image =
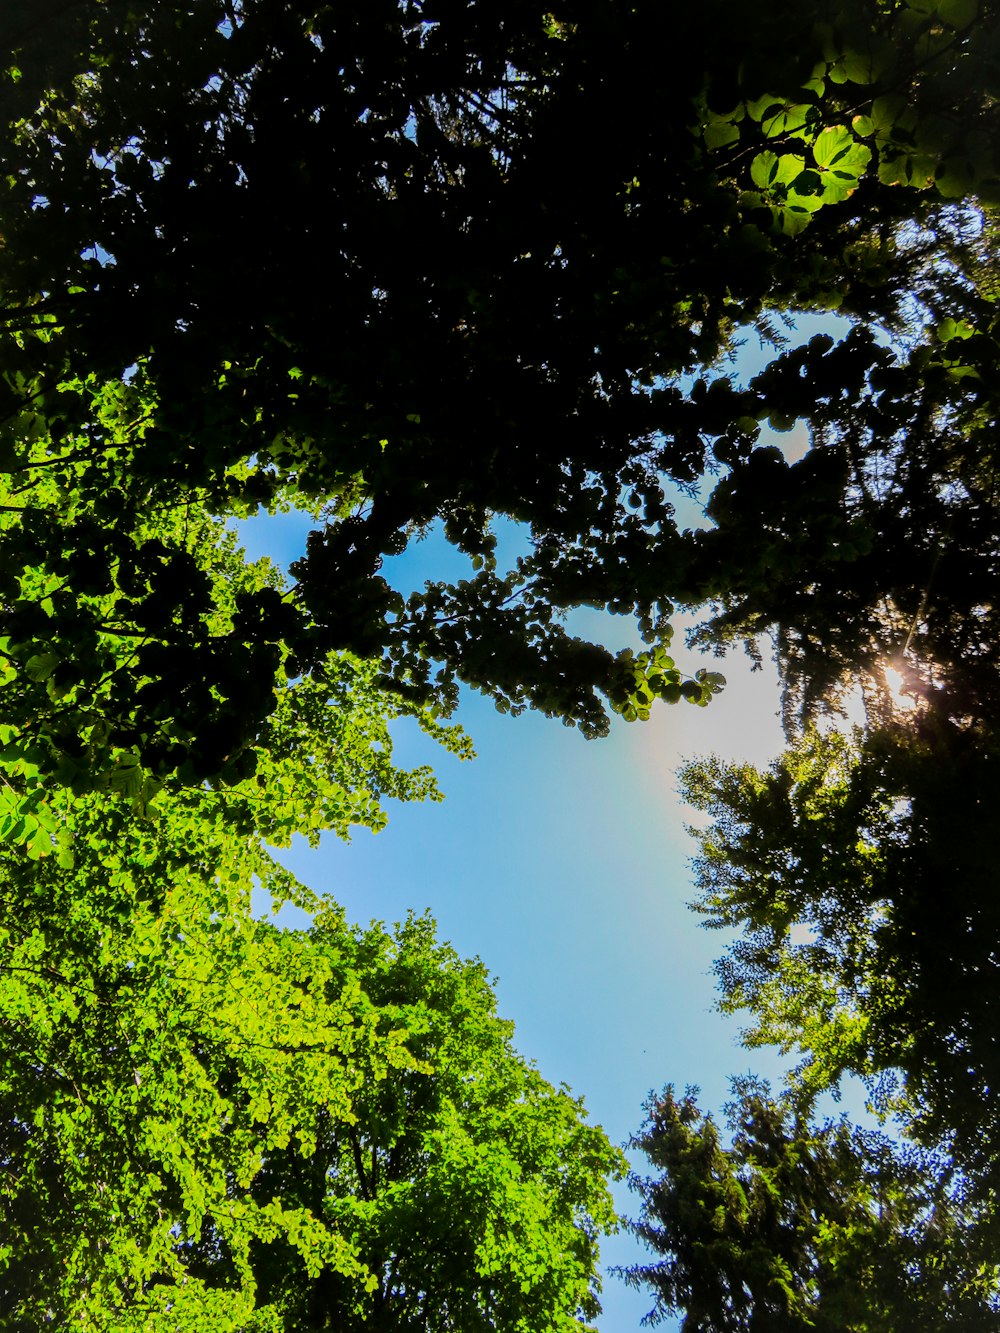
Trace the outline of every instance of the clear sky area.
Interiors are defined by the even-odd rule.
[[[643,1099],[666,1082],[701,1085],[705,1105],[717,1107],[726,1099],[729,1075],[750,1069],[769,1074],[779,1066],[766,1054],[741,1051],[736,1022],[715,1013],[711,963],[725,942],[719,932],[705,932],[685,905],[692,895],[685,811],[674,789],[674,772],[681,759],[710,751],[763,763],[780,748],[776,681],[770,669],[752,674],[741,653],[723,663],[728,688],[706,708],[661,705],[646,724],[615,721],[608,739],[593,741],[541,715],[500,716],[489,701],[466,690],[457,718],[475,740],[477,759],[463,763],[435,747],[408,722],[396,725],[398,763],[432,763],[447,798],[440,804],[389,805],[389,826],[376,836],[360,829],[349,844],[329,834],[315,851],[302,840],[282,859],[309,886],[332,894],[354,922],[401,920],[409,910],[431,910],[440,932],[463,956],[479,956],[495,976],[500,1013],[516,1023],[516,1045],[552,1083],[566,1082],[613,1141],[623,1143],[641,1124]],[[283,563],[301,552],[308,520],[292,515],[243,525],[249,555],[266,552]],[[600,1328],[608,1333],[635,1328],[651,1302],[608,1277]],[[637,1242],[624,1235],[604,1243],[606,1264],[634,1262]],[[431,538],[404,557],[417,583],[437,543]],[[621,1188],[619,1210],[632,1210],[633,1198]]]
[[[489,701],[466,690],[457,717],[476,743],[477,759],[463,763],[433,746],[412,724],[397,724],[395,759],[402,764],[431,763],[447,796],[441,804],[389,805],[389,826],[376,837],[361,829],[348,844],[328,834],[314,851],[302,840],[282,859],[310,887],[331,893],[355,923],[401,921],[410,910],[432,912],[440,935],[465,957],[479,956],[495,977],[500,1013],[516,1024],[515,1045],[551,1083],[567,1083],[614,1142],[623,1144],[641,1125],[643,1101],[666,1083],[700,1086],[703,1106],[718,1110],[728,1097],[730,1076],[751,1071],[777,1079],[783,1064],[771,1051],[748,1052],[739,1045],[739,1022],[716,1013],[712,962],[724,949],[726,935],[703,929],[687,905],[693,895],[687,812],[675,791],[675,771],[683,759],[710,752],[763,765],[782,748],[777,681],[769,662],[757,673],[740,650],[722,662],[687,651],[678,620],[676,662],[689,673],[701,665],[725,672],[728,687],[706,708],[658,705],[647,724],[615,720],[609,738],[594,741],[539,715],[500,716]],[[301,514],[259,518],[239,526],[250,557],[267,554],[284,566],[301,554],[311,521]],[[456,556],[433,534],[387,564],[384,572],[402,589],[453,573]],[[610,1275],[605,1282],[600,1333],[634,1331],[653,1301]],[[629,641],[626,618],[573,621],[573,626],[619,647]],[[606,1266],[635,1262],[644,1252],[629,1235],[619,1235],[602,1247]],[[623,1185],[617,1195],[620,1212],[636,1213],[639,1202]],[[799,454],[804,444],[795,432],[781,440]],[[692,503],[682,521],[694,525],[700,513]]]

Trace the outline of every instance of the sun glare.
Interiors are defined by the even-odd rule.
[[[883,670],[885,682],[894,707],[900,711],[913,711],[917,705],[916,700],[904,677],[897,668],[886,666]]]

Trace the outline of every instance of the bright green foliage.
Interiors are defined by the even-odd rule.
[[[173,797],[145,820],[109,796],[78,797],[66,819],[77,853],[73,870],[7,853],[0,864],[0,1003],[5,1031],[0,1081],[3,1152],[0,1297],[4,1329],[261,1331],[346,1327],[569,1330],[595,1311],[597,1236],[614,1222],[605,1182],[621,1161],[599,1130],[584,1125],[580,1105],[548,1085],[513,1050],[481,965],[464,963],[434,939],[429,921],[413,921],[390,937],[379,927],[354,933],[331,906],[322,907],[221,818],[215,797]],[[248,914],[254,878],[280,900],[290,896],[320,913],[311,932],[288,934]]]
[[[772,225],[784,235],[798,235],[824,205],[843,203],[873,176],[883,185],[936,190],[944,199],[974,195],[991,204],[1000,201],[1000,166],[989,134],[981,127],[989,96],[996,98],[995,15],[974,0],[953,4],[906,0],[898,4],[809,12],[797,36],[798,66],[786,59],[775,82],[760,95],[742,98],[732,108],[710,87],[704,104],[703,139],[738,174],[749,152],[751,190],[742,195],[742,204],[768,210]],[[751,60],[743,74],[744,87],[751,91],[760,75]],[[956,115],[957,78],[965,80],[966,106]]]
[[[332,1228],[349,1239],[377,1281],[369,1292],[333,1268],[316,1284],[288,1243],[257,1251],[254,1270],[262,1298],[282,1308],[288,1327],[555,1330],[579,1328],[578,1316],[595,1315],[594,1280],[597,1235],[614,1223],[602,1180],[620,1169],[620,1159],[600,1131],[583,1124],[580,1103],[553,1089],[510,1049],[511,1025],[498,1020],[486,973],[480,964],[462,964],[451,950],[435,943],[430,921],[412,919],[391,937],[379,926],[351,935],[333,918],[305,937],[289,936],[289,947],[307,947],[338,973],[354,969],[382,1033],[403,1041],[413,1063],[381,1078],[378,1068],[365,1067],[350,1119],[321,1112],[313,1122],[314,1141],[306,1164],[293,1145],[269,1155],[253,1190],[263,1199],[272,1193],[327,1220]],[[223,1281],[214,1233],[192,1248],[192,1263]]]
[[[266,868],[236,840],[198,838],[209,824],[180,809],[175,820],[138,821],[120,801],[80,797],[68,825],[76,834],[76,867],[70,873],[48,862],[29,867],[15,855],[4,863],[2,1000],[5,1028],[3,1089],[5,1146],[4,1309],[8,1327],[146,1328],[178,1291],[188,1327],[206,1326],[208,1311],[221,1329],[248,1326],[254,1299],[246,1277],[250,1242],[293,1230],[304,1252],[365,1278],[347,1245],[302,1213],[251,1201],[248,1191],[264,1151],[288,1138],[301,1099],[326,1099],[343,1114],[350,1111],[352,1082],[343,1065],[368,1046],[378,1062],[405,1058],[360,1021],[349,989],[331,1006],[310,1005],[295,966],[278,962],[278,942],[248,915],[249,870]],[[202,1301],[198,1281],[187,1281],[178,1241],[201,1230],[207,1217],[217,1217],[245,1280]]]
[[[670,703],[675,703],[682,698],[699,706],[707,706],[714,694],[719,693],[725,684],[725,676],[699,668],[692,680],[684,680],[682,674],[663,646],[659,646],[635,655],[626,651],[620,655],[621,662],[631,670],[632,676],[630,691],[624,704],[612,705],[629,721],[649,719],[652,702],[658,698]]]
[[[851,1127],[845,1119],[816,1125],[790,1097],[772,1098],[767,1085],[747,1079],[734,1082],[735,1099],[727,1109],[732,1144],[726,1146],[713,1119],[699,1111],[693,1090],[678,1100],[670,1087],[647,1103],[648,1120],[630,1145],[642,1151],[658,1175],[630,1179],[644,1206],[634,1230],[660,1258],[626,1270],[628,1284],[650,1290],[655,1299],[650,1322],[683,1311],[682,1333],[907,1333],[914,1328],[937,1333],[956,1328],[984,1333],[1000,1328],[1000,1283],[993,1244],[980,1226],[983,1211],[966,1193],[945,1158],[898,1145],[878,1134]]]

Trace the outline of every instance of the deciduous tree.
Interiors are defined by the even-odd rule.
[[[143,820],[110,795],[78,796],[66,816],[76,863],[32,862],[14,848],[0,860],[0,1130],[4,1208],[0,1234],[0,1289],[5,1329],[141,1330],[150,1327],[274,1332],[307,1328],[578,1329],[597,1311],[597,1238],[615,1222],[606,1186],[621,1157],[565,1091],[556,1091],[515,1052],[481,964],[464,962],[436,940],[429,920],[413,920],[395,932],[349,929],[335,905],[316,901],[230,820],[221,798],[203,791],[163,803]],[[249,913],[254,883],[281,900],[291,897],[317,914],[310,931],[285,932]]]
[[[84,437],[157,498],[189,498],[217,512],[273,501],[283,488],[323,513],[297,571],[296,617],[262,617],[257,654],[278,637],[310,669],[333,647],[376,658],[397,690],[449,707],[461,678],[515,711],[529,704],[600,733],[609,707],[642,718],[656,698],[706,703],[719,681],[685,676],[666,654],[673,603],[745,598],[746,579],[773,566],[777,539],[797,587],[863,548],[869,527],[841,512],[852,485],[843,455],[853,422],[787,478],[755,446],[760,420],[792,420],[802,404],[801,376],[777,371],[750,393],[707,371],[741,325],[779,310],[840,308],[869,328],[897,318],[917,289],[947,287],[912,230],[995,197],[996,15],[992,3],[860,0],[828,11],[780,0],[743,12],[720,2],[666,12],[660,4],[399,3],[316,6],[291,0],[199,1],[177,9],[118,0],[84,1],[5,14],[3,254],[10,469],[23,471],[24,411],[43,413],[44,467],[63,436]],[[401,596],[378,567],[433,521],[472,561],[469,579]],[[707,547],[676,528],[670,486],[691,484],[718,460],[735,473],[715,508],[726,534]],[[587,603],[633,616],[651,651],[615,653],[566,634],[560,611]],[[885,368],[876,340],[859,330],[841,355],[810,354],[833,402],[841,403]],[[104,397],[134,372],[141,403],[115,441],[95,429]],[[506,574],[494,564],[496,516],[525,525],[530,553]],[[971,361],[936,356],[933,336],[904,369],[932,387]],[[901,391],[880,396],[879,431],[903,429]],[[782,510],[759,531],[760,493]],[[985,362],[993,333],[977,324]],[[791,551],[810,514],[804,550]]]

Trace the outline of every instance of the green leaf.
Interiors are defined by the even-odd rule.
[[[62,659],[57,653],[51,652],[31,656],[25,664],[25,671],[29,678],[39,683],[48,679]]]
[[[69,828],[61,827],[58,832],[56,838],[56,862],[61,869],[70,870],[75,866],[74,837]]]
[[[874,99],[869,117],[875,133],[880,137],[885,137],[909,107],[908,99],[901,94],[886,94]]]
[[[751,178],[759,188],[766,189],[770,186],[774,175],[777,169],[778,156],[769,150],[755,156],[751,163]]]
[[[711,150],[716,150],[730,145],[739,141],[740,133],[738,126],[730,121],[718,119],[705,126],[702,132],[702,136],[707,147]]]
[[[884,153],[880,156],[878,175],[880,182],[887,185],[897,184],[921,190],[927,188],[933,183],[934,175],[938,164],[935,158],[910,152],[901,152],[893,156]]]
[[[785,235],[793,236],[801,234],[808,227],[812,214],[809,209],[792,207],[787,205],[781,206],[775,206],[772,210],[776,226]]]
[[[787,185],[801,175],[804,167],[804,158],[796,154],[785,154],[780,156],[770,151],[765,151],[755,156],[751,164],[751,177],[755,184],[764,189]]]
[[[783,110],[783,102],[769,93],[764,96],[746,103],[747,112],[752,119],[759,122],[768,117],[772,117],[781,114]]]
[[[873,84],[890,72],[896,64],[897,56],[896,47],[891,40],[872,34],[863,43],[845,50],[829,71],[829,79],[836,84],[851,82],[861,85]]]
[[[784,104],[777,109],[771,108],[766,112],[761,121],[761,127],[766,137],[771,138],[787,135],[795,135],[816,120],[819,114],[817,107],[811,103]]]
[[[807,213],[816,213],[823,205],[824,199],[814,194],[801,195],[797,192],[789,192],[787,199],[787,207],[793,211],[799,211]]]
[[[838,174],[849,175],[856,179],[862,175],[872,160],[872,151],[866,144],[854,143],[849,150],[837,163],[834,169]]]
[[[946,343],[956,339],[963,340],[972,337],[976,329],[965,320],[958,321],[948,316],[937,326],[936,335],[940,342]]]
[[[824,128],[817,137],[812,149],[814,158],[818,166],[823,170],[835,167],[848,157],[856,143],[853,135],[847,127],[840,125]]]
[[[51,836],[46,829],[36,824],[33,829],[26,827],[26,841],[28,857],[32,860],[37,860],[50,854],[53,850]]]

